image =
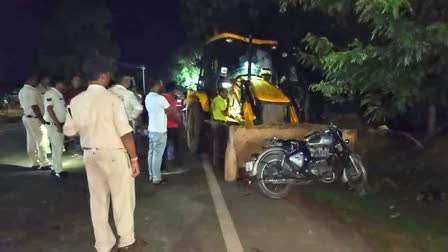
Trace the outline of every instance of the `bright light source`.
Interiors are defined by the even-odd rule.
[[[277,50],[277,46],[275,45],[273,45],[272,48],[272,50]]]
[[[259,69],[258,68],[256,64],[252,63],[251,66],[251,74],[253,74],[257,72],[258,72]],[[243,67],[244,71],[248,72],[249,64],[249,63],[247,60],[245,63],[244,61]]]
[[[232,86],[232,84],[228,82],[224,82],[220,85],[222,85],[222,88],[231,88]]]
[[[228,43],[232,43],[233,41],[233,39],[229,38],[227,38],[224,40]]]
[[[221,76],[227,76],[228,70],[228,68],[226,67],[221,67],[221,68],[220,72]]]
[[[288,53],[284,52],[283,54],[282,52],[282,57],[285,58],[288,56]]]

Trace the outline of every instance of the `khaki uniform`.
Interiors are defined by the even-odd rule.
[[[143,111],[143,106],[134,93],[123,86],[119,84],[118,84],[110,88],[109,91],[120,98],[123,102],[128,120],[134,125],[136,120],[140,115]]]
[[[42,138],[42,143],[45,149],[45,151],[47,154],[51,153],[50,142],[48,132],[46,127],[44,126],[46,125],[41,125],[41,130],[43,135]],[[41,84],[38,84],[36,88],[36,89],[40,95],[42,100],[42,103],[44,103],[44,96],[46,92],[50,90],[50,88],[49,87],[45,87]],[[45,109],[40,111],[44,114],[45,113],[46,113]]]
[[[22,119],[24,125],[26,130],[27,140],[27,152],[33,166],[49,166],[50,164],[47,158],[47,153],[45,149],[45,144],[43,141],[43,129],[44,127],[33,111],[32,106],[37,105],[42,113],[44,113],[44,108],[42,99],[36,88],[29,85],[25,84],[23,88],[19,92],[18,96],[19,98],[20,104],[24,111],[24,115]]]
[[[117,243],[108,221],[111,198],[113,209],[114,219],[119,237],[118,247],[127,246],[135,242],[134,232],[135,182],[131,171],[129,158],[120,138],[133,130],[128,121],[122,101],[117,97],[113,95],[100,85],[91,84],[86,91],[73,98],[69,107],[64,127],[64,134],[68,136],[80,135],[81,144],[84,149],[84,158],[90,194],[90,202],[91,214],[96,242],[95,246],[98,252],[108,251]]]
[[[54,121],[51,117],[48,111],[48,107],[52,106],[57,119],[59,123],[64,123],[66,115],[66,106],[64,98],[62,94],[56,88],[52,88],[44,94],[44,102],[45,112],[44,119],[47,123],[46,127],[52,148],[52,169],[57,173],[63,172],[62,162],[62,158],[64,146],[64,135],[62,132],[58,132],[58,129]]]

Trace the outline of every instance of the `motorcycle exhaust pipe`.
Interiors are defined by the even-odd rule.
[[[284,184],[302,184],[304,185],[312,183],[312,181],[308,180],[290,179],[264,179],[263,182],[269,184],[275,184],[279,185]]]

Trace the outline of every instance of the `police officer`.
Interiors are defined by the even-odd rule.
[[[52,148],[52,169],[51,174],[56,177],[62,179],[68,174],[63,171],[62,162],[62,157],[64,146],[64,142],[63,125],[65,120],[66,114],[66,106],[65,101],[63,95],[65,88],[65,84],[63,79],[55,79],[54,84],[50,84],[51,88],[45,93],[44,98],[44,106],[46,111],[44,117],[45,122]]]
[[[137,118],[139,117],[143,110],[143,106],[134,93],[130,90],[131,86],[132,77],[127,75],[121,75],[119,78],[119,82],[109,89],[110,92],[117,96],[123,101],[126,114],[131,125],[134,126]]]
[[[19,92],[18,96],[20,104],[24,111],[24,114],[22,120],[26,130],[27,140],[27,149],[28,155],[32,163],[32,169],[37,170],[50,170],[50,163],[48,159],[43,140],[43,126],[44,121],[43,117],[44,107],[41,95],[36,88],[38,79],[35,75],[28,78],[27,82]]]
[[[88,89],[71,100],[63,130],[66,136],[79,135],[84,152],[84,158],[90,195],[90,206],[95,238],[96,242],[95,246],[98,252],[121,251],[130,251],[144,246],[145,242],[141,240],[136,240],[134,234],[135,182],[134,178],[140,174],[138,159],[135,148],[132,128],[129,124],[123,104],[121,100],[105,89],[109,85],[111,68],[105,59],[98,57],[88,61],[84,64],[83,69],[89,82]],[[116,246],[116,240],[108,221],[110,204],[112,199],[113,214],[119,240]]]
[[[42,102],[44,102],[44,96],[47,91],[50,90],[51,77],[48,75],[41,75],[39,83],[36,88],[39,93],[41,96]],[[44,124],[40,127],[42,128],[43,135],[42,139],[45,150],[47,154],[51,153],[50,142],[47,129]],[[41,112],[45,113],[45,110]]]

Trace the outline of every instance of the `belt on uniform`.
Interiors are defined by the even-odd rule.
[[[103,148],[87,147],[82,147],[83,150],[121,150],[124,148]]]
[[[38,117],[30,115],[28,115],[24,114],[24,117],[29,118],[33,118],[37,119]]]
[[[56,126],[57,124],[53,122],[49,122],[45,121],[44,124],[47,125],[51,125]],[[64,123],[60,123],[63,125],[64,125]]]

